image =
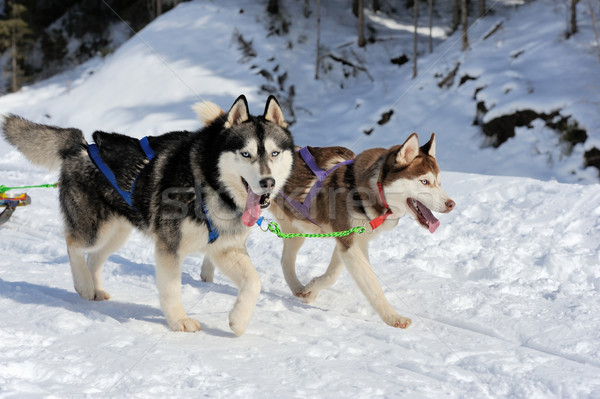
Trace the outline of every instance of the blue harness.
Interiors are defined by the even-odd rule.
[[[101,173],[102,173],[113,187],[130,207],[135,208],[132,204],[132,194],[137,180],[137,176],[129,191],[123,190],[118,184],[115,176],[112,171],[101,158],[97,144],[93,143],[88,145],[88,152],[92,160]],[[201,209],[204,215],[209,232],[209,244],[217,240],[219,236],[218,232],[214,227],[208,216],[204,200],[202,197],[199,187],[195,187],[195,193],[197,197],[201,199]],[[153,159],[155,154],[149,143],[148,137],[138,140],[149,162]]]

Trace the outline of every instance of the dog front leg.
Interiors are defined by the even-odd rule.
[[[333,285],[338,278],[342,270],[344,265],[340,256],[338,246],[335,247],[330,263],[326,271],[323,275],[313,278],[302,290],[298,295],[304,298],[307,303],[314,301],[320,291]]]
[[[156,265],[156,280],[159,293],[161,307],[167,319],[168,324],[172,330],[177,331],[195,332],[201,329],[200,322],[188,317],[181,303],[181,268],[183,260],[181,256],[165,248],[158,242],[155,249]]]
[[[205,255],[201,268],[201,278],[203,282],[209,282],[209,283],[213,282],[215,266],[214,265],[208,256],[209,255]]]
[[[297,277],[296,270],[295,271],[297,253],[306,239],[302,237],[296,237],[284,240],[281,261],[282,270],[286,281],[293,294],[296,296],[303,296],[304,287]]]
[[[226,276],[238,287],[239,291],[235,304],[229,314],[229,325],[233,332],[238,336],[244,333],[250,320],[260,292],[261,286],[259,276],[254,267],[247,253],[245,248],[230,248],[216,252],[211,252],[211,260],[214,261],[224,275]]]
[[[388,325],[398,328],[406,328],[411,324],[411,320],[397,314],[387,300],[375,274],[365,253],[357,243],[353,243],[349,248],[342,248],[338,242],[340,254],[350,273],[362,292],[375,310]]]

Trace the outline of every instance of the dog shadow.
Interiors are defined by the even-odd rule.
[[[81,298],[74,290],[70,290],[22,281],[8,281],[0,278],[0,297],[6,297],[23,304],[42,305],[64,309],[90,317],[91,312],[109,317],[123,324],[131,320],[135,320],[154,323],[168,328],[164,315],[160,308],[142,304],[118,301],[113,298],[107,301],[91,301]],[[207,283],[195,278],[189,273],[183,272],[182,277],[182,284],[191,286],[197,291],[199,296],[204,295],[210,292],[230,296],[235,298],[238,292],[235,287],[218,282],[212,283]],[[119,274],[136,277],[145,277],[154,276],[154,265],[133,262],[119,255],[114,254],[109,257],[110,261],[117,265]],[[202,322],[202,331],[213,336],[227,338],[233,338],[237,336],[231,332],[212,327]],[[53,264],[68,263],[68,257],[60,257],[47,262]]]
[[[6,297],[22,304],[28,304],[50,306],[65,309],[89,317],[91,311],[99,313],[114,319],[122,323],[126,322],[132,319],[139,320],[165,325],[163,314],[159,309],[146,305],[113,301],[104,301],[100,302],[90,301],[81,298],[77,293],[60,288],[52,287],[21,281],[7,281],[0,278],[0,297]]]

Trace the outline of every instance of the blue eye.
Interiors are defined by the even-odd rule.
[[[423,185],[428,185],[429,183],[430,182],[426,179],[421,179],[423,180],[420,180]]]
[[[246,158],[250,158],[250,154],[247,152],[241,152],[240,155],[241,153],[242,157]]]
[[[277,157],[280,153],[279,151],[273,151],[272,154],[273,157]]]

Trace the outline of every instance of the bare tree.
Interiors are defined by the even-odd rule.
[[[479,0],[478,5],[478,16],[479,18],[483,18],[485,16],[486,12],[486,1],[484,0]]]
[[[594,7],[592,3],[592,0],[588,0],[588,5],[592,21],[592,25],[595,37],[597,50],[598,50],[598,55],[600,59],[600,42],[599,33],[597,27],[597,22],[595,14]]]
[[[433,53],[433,41],[432,34],[433,16],[434,0],[429,0],[429,53]]]
[[[358,0],[358,46],[360,47],[364,47],[366,43],[364,36],[364,7],[363,0]]]
[[[570,29],[568,33],[568,36],[576,34],[578,32],[577,23],[577,14],[576,7],[579,0],[571,0],[570,5]]]
[[[418,75],[417,67],[417,60],[418,56],[417,54],[418,24],[418,1],[416,0],[413,3],[414,28],[413,45],[413,80]]]
[[[162,0],[156,0],[156,17],[160,16],[162,13]]]
[[[316,0],[316,14],[317,30],[316,53],[316,58],[315,79],[317,80],[319,79],[320,57],[320,22],[321,24],[320,17],[320,0]]]
[[[468,36],[468,15],[467,0],[462,0],[461,3],[461,9],[462,7],[461,14],[462,36],[462,51],[466,51],[469,47]]]
[[[303,14],[305,18],[309,18],[310,15],[309,0],[305,0],[303,10]]]
[[[458,1],[460,0],[452,0],[451,6],[452,12],[452,20],[451,31],[454,32],[458,29],[459,23],[460,22],[459,15],[459,8]]]

